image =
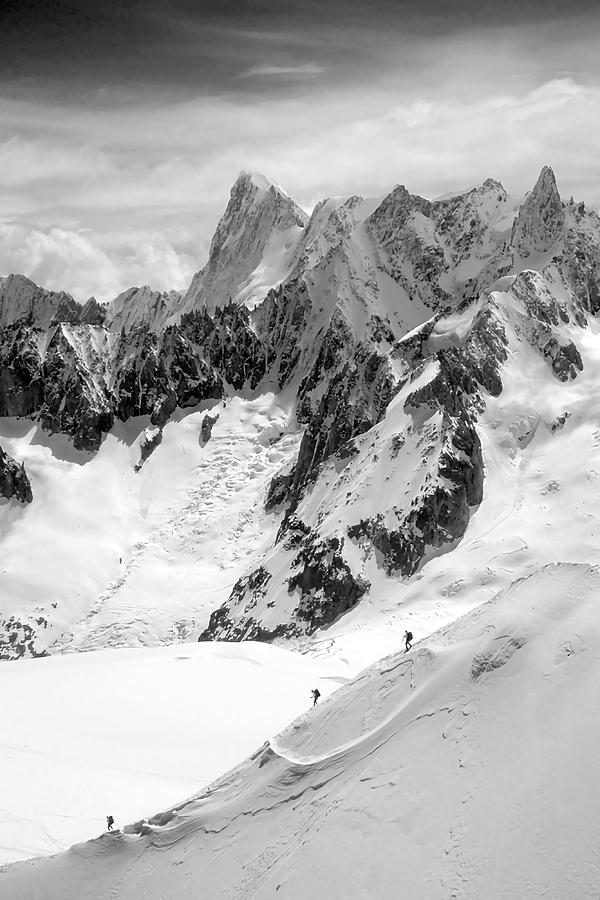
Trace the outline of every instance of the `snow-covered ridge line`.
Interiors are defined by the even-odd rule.
[[[40,890],[48,900],[71,895],[86,900],[107,896],[116,884],[123,900],[133,900],[142,888],[149,897],[194,895],[271,897],[280,891],[291,900],[322,895],[397,897],[399,883],[413,897],[444,897],[460,891],[469,896],[539,896],[541,892],[571,900],[594,893],[597,872],[588,864],[594,853],[595,797],[588,784],[600,775],[595,747],[599,737],[595,703],[595,675],[600,659],[600,630],[595,601],[600,584],[597,566],[555,564],[536,571],[476,610],[418,643],[407,657],[402,651],[379,661],[189,801],[52,858],[16,864],[1,872],[2,885],[14,900],[25,900]],[[572,828],[575,812],[582,828]]]

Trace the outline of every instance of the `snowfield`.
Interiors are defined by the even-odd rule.
[[[49,620],[44,649],[93,649],[108,646],[154,645],[197,636],[207,622],[210,611],[223,602],[251,556],[272,540],[279,522],[263,512],[264,496],[273,473],[292,456],[300,435],[289,432],[290,410],[269,392],[252,401],[233,396],[226,405],[212,402],[165,425],[162,442],[139,471],[135,471],[147,420],[134,419],[113,429],[96,455],[74,450],[62,436],[48,436],[29,420],[0,419],[0,442],[10,454],[24,461],[32,482],[36,502],[26,509],[0,499],[1,590],[5,614],[41,616]],[[205,416],[218,417],[208,443],[202,441],[202,424]],[[55,634],[57,624],[66,630]]]
[[[560,563],[519,581],[488,603],[417,644],[408,655],[402,652],[383,659],[254,752],[250,758],[194,798],[120,834],[105,835],[52,858],[19,863],[0,873],[0,891],[12,900],[118,897],[128,900],[141,897],[279,897],[420,898],[597,897],[599,880],[597,805],[600,678],[599,568]]]
[[[324,698],[350,674],[342,665],[324,660],[316,660],[275,647],[249,642],[242,644],[179,644],[169,648],[104,650],[2,664],[3,728],[0,738],[0,768],[3,776],[0,821],[0,861],[5,862],[35,855],[53,853],[106,830],[105,816],[112,813],[119,827],[193,793],[236,764],[264,740],[313,703],[309,693],[317,685]]]

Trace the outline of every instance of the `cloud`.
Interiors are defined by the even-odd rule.
[[[600,119],[600,86],[593,76],[556,76],[552,53],[544,63],[540,40],[526,53],[531,34],[519,33],[518,40],[503,33],[476,41],[414,43],[410,55],[398,62],[388,59],[375,78],[360,69],[345,81],[332,83],[330,77],[294,77],[321,73],[318,63],[275,62],[246,67],[245,78],[233,77],[227,90],[205,94],[164,89],[137,93],[129,85],[117,94],[100,94],[85,105],[0,96],[0,120],[8,138],[0,147],[0,272],[19,271],[48,286],[65,288],[79,296],[111,297],[132,284],[148,283],[157,288],[184,287],[206,260],[208,243],[240,169],[258,170],[277,181],[307,209],[324,196],[358,193],[378,197],[402,181],[412,191],[432,197],[496,176],[517,196],[532,186],[543,163],[554,166],[562,193],[600,205],[597,159],[600,155],[600,131],[589,126]],[[260,89],[264,80],[291,85],[279,94]]]
[[[297,65],[273,65],[265,64],[253,66],[239,75],[239,78],[267,77],[288,76],[314,76],[322,73],[326,70],[323,66],[313,63],[306,63]]]
[[[100,300],[111,300],[127,286],[147,284],[158,290],[181,289],[188,287],[196,262],[181,249],[177,250],[162,234],[147,232],[104,235],[58,228],[43,230],[6,222],[0,224],[0,270],[3,275],[15,272],[26,274],[37,283],[46,288],[66,291],[81,301],[93,295]]]

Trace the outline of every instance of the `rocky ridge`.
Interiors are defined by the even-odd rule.
[[[547,168],[518,210],[499,183],[491,179],[473,190],[431,202],[397,186],[383,201],[356,197],[319,203],[309,220],[282,191],[257,176],[240,175],[214,238],[207,266],[196,276],[184,298],[131,288],[85,323],[64,295],[54,295],[16,277],[2,282],[0,327],[0,416],[32,416],[48,431],[68,434],[78,448],[94,452],[115,422],[147,415],[151,427],[139,466],[159,443],[162,428],[177,408],[190,408],[207,399],[266,389],[291,392],[302,437],[294,465],[275,476],[264,502],[281,520],[276,542],[235,585],[229,598],[215,611],[202,637],[235,639],[309,633],[335,620],[370,591],[365,570],[373,559],[388,578],[411,578],[433,555],[452,549],[465,532],[472,511],[482,501],[485,472],[477,424],[489,397],[502,393],[504,367],[520,353],[534,353],[545,363],[549,377],[564,382],[576,378],[586,365],[577,338],[600,306],[600,220],[581,204],[561,202],[552,172]],[[275,286],[265,286],[262,302],[256,303],[254,275],[266,253]],[[372,480],[387,486],[384,497],[369,498]]]

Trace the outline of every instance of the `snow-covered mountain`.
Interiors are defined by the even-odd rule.
[[[306,214],[283,190],[260,175],[242,171],[232,188],[228,205],[212,239],[207,265],[195,275],[187,292],[175,311],[176,315],[193,310],[205,310],[211,315],[218,306],[223,306],[233,300],[250,306],[263,298],[267,290],[282,280],[289,269],[293,251],[307,220]]]
[[[173,306],[181,300],[181,293],[176,291],[162,292],[153,290],[147,285],[140,287],[132,287],[124,291],[106,305],[106,312],[104,324],[110,331],[129,331],[138,326],[144,326],[156,332],[162,331],[173,312]]]
[[[68,293],[50,291],[40,287],[24,276],[12,274],[0,277],[0,326],[11,324],[21,320],[34,324],[39,328],[48,328],[52,323],[67,322],[85,324],[100,324],[104,318],[103,306],[92,297],[84,304],[78,304]]]
[[[4,558],[8,561],[0,607],[0,652],[9,657],[67,647],[169,641],[174,634],[200,634],[204,639],[299,637],[331,624],[344,614],[348,624],[358,606],[400,596],[407,604],[421,578],[429,579],[441,557],[460,558],[468,538],[514,512],[514,494],[505,491],[505,503],[491,495],[498,465],[513,466],[515,440],[521,453],[539,428],[558,458],[573,429],[593,426],[589,413],[595,406],[595,318],[599,305],[600,221],[583,203],[561,202],[553,172],[547,167],[521,205],[510,200],[501,185],[490,178],[480,187],[432,202],[398,187],[383,199],[340,198],[319,203],[307,222],[290,197],[261,177],[242,174],[236,183],[212,243],[211,258],[184,298],[187,312],[174,313],[179,298],[143,289],[130,289],[102,310],[97,322],[81,321],[85,309],[16,275],[3,281],[3,323],[0,335],[0,443],[32,485],[2,511]],[[63,503],[68,535],[79,513],[75,502],[66,499],[69,483],[78,498],[95,505],[98,479],[106,479],[107,517],[122,520],[106,557],[92,560],[76,591],[67,577],[72,541],[64,546],[63,567],[50,592],[32,584],[48,567],[37,541],[28,539]],[[225,572],[208,599],[185,612],[189,591],[178,578],[156,578],[156,553],[166,559],[174,550],[166,536],[175,523],[193,554],[180,572],[208,569],[216,551]],[[213,498],[231,503],[229,486],[247,478],[253,468],[237,458],[236,446],[262,462],[236,503],[240,518],[238,531],[211,534]],[[169,599],[154,600],[143,573],[152,569],[156,584],[165,584]],[[218,294],[217,285],[262,285],[265,298],[241,288]],[[107,521],[84,532],[105,543]],[[25,579],[20,561],[25,548],[35,561]],[[242,563],[234,535],[250,538]],[[196,543],[189,540],[192,522],[203,523]],[[54,467],[52,505],[44,485]],[[248,280],[258,266],[267,281]],[[553,561],[554,548],[542,552],[541,562]],[[260,541],[250,534],[260,519]],[[480,578],[489,562],[482,556]]]
[[[594,783],[599,629],[594,600],[598,587],[600,367],[600,218],[581,202],[561,200],[553,171],[546,166],[528,196],[515,202],[495,180],[431,202],[398,185],[384,198],[328,198],[307,217],[283,191],[259,176],[241,174],[213,240],[208,262],[183,296],[134,287],[109,304],[79,306],[65,294],[46,291],[19,275],[0,280],[0,658],[7,659],[103,648],[213,641],[267,640],[361,676],[193,800],[50,861],[0,870],[0,888],[16,899],[42,896],[184,896],[283,896],[415,897],[592,896],[595,809],[583,782]],[[409,657],[396,652],[408,627],[419,642]],[[199,659],[232,652],[225,643],[195,648]],[[548,785],[561,785],[557,800],[548,798]]]

